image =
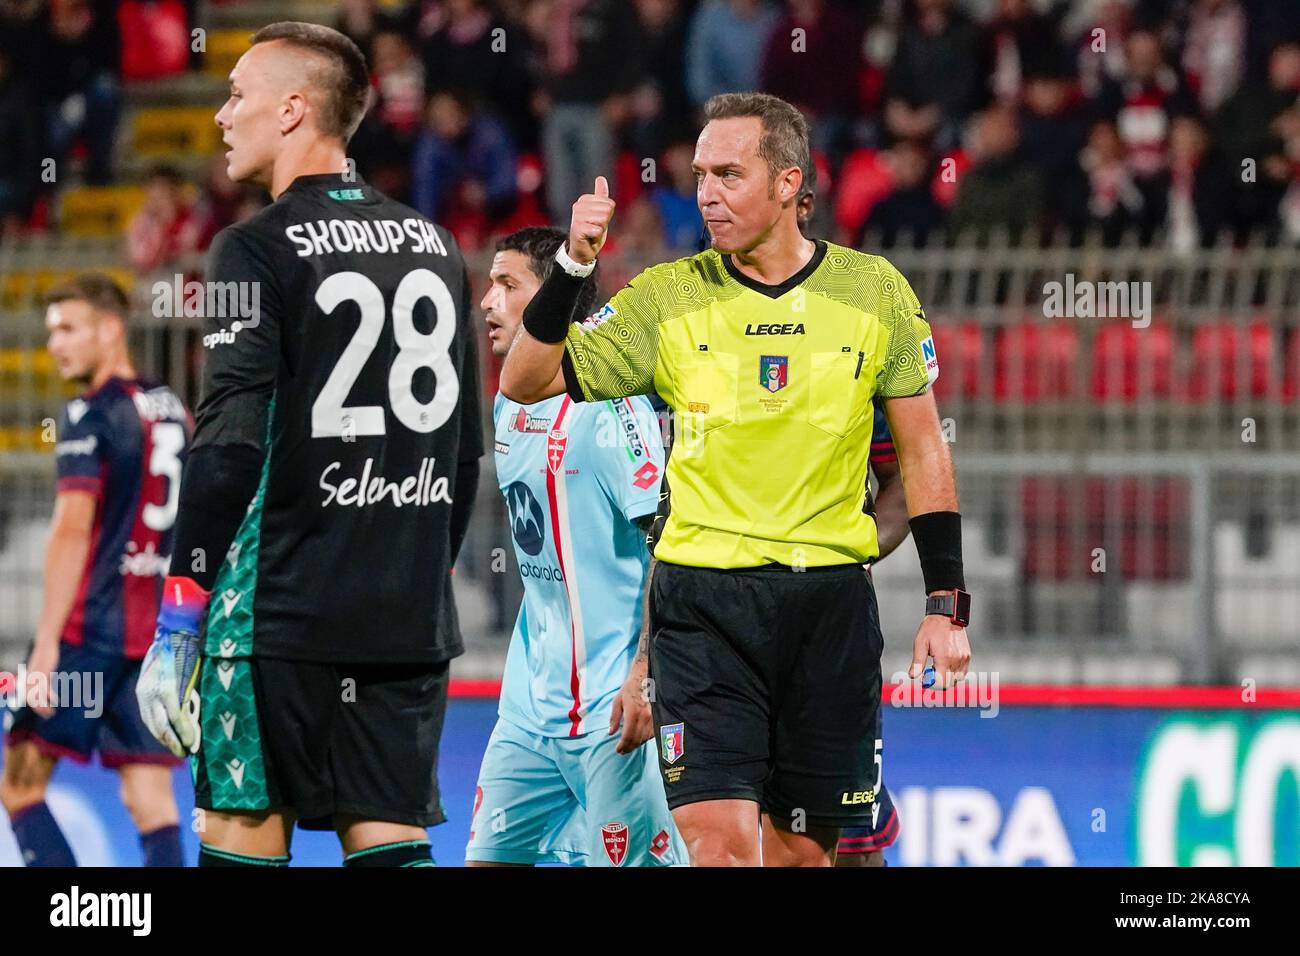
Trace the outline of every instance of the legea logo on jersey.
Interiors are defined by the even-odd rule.
[[[760,357],[760,377],[759,384],[769,391],[774,393],[785,387],[788,383],[788,356],[769,356],[765,355]]]
[[[803,323],[763,323],[758,325],[746,324],[745,335],[787,335],[794,334],[801,335],[805,334],[805,327]]]
[[[543,513],[540,505],[525,482],[515,481],[506,490],[505,495],[510,516],[512,533],[515,541],[526,554],[536,555],[541,552],[545,538]]]

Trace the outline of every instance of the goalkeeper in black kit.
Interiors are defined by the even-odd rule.
[[[266,186],[276,201],[253,218],[223,232],[213,246],[207,280],[252,291],[256,316],[208,317],[206,367],[193,450],[184,472],[173,564],[138,694],[148,727],[176,753],[191,753],[201,825],[200,865],[275,866],[288,863],[293,826],[337,831],[348,866],[431,866],[426,827],[443,822],[435,773],[446,700],[449,660],[462,650],[447,621],[450,572],[466,530],[482,453],[477,362],[467,271],[450,233],[350,175],[344,147],[365,113],[367,66],[355,44],[334,30],[306,23],[278,23],[261,30],[232,72],[230,98],[218,113],[231,179]]]

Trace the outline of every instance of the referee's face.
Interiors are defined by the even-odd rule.
[[[735,117],[710,121],[699,135],[692,165],[697,181],[697,203],[715,249],[722,253],[747,252],[767,239],[786,209],[793,211],[793,202],[799,187],[797,179],[791,179],[792,170],[786,170],[773,179],[766,161],[758,152],[762,133],[761,120],[756,117]]]

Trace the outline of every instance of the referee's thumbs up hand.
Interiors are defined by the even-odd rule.
[[[573,205],[567,253],[575,260],[584,264],[595,260],[604,244],[610,222],[614,214],[615,202],[609,197],[609,186],[605,177],[599,175],[595,180],[593,193],[581,195]]]

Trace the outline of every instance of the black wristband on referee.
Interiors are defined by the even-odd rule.
[[[958,512],[944,511],[924,514],[911,518],[909,524],[920,560],[926,592],[958,589],[965,590],[961,535],[961,517]]]
[[[589,277],[573,277],[557,266],[551,269],[531,301],[524,309],[522,321],[524,327],[533,338],[549,344],[558,344],[565,340],[569,326],[575,318],[573,314],[584,283]]]

